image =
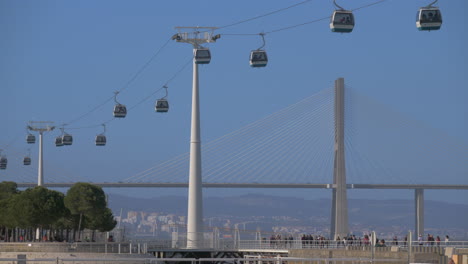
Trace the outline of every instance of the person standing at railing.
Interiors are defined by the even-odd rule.
[[[449,243],[449,237],[450,236],[446,235],[445,240],[445,245],[447,246]]]
[[[440,247],[440,244],[441,240],[439,236],[437,236],[436,239],[436,243],[437,247]]]
[[[423,240],[422,235],[419,235],[418,240],[418,242],[419,246],[423,246]]]

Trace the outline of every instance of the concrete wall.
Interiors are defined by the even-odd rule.
[[[37,260],[51,259],[51,261],[27,261],[26,264],[50,264],[48,263],[61,264],[73,263],[76,264],[94,264],[113,263],[117,263],[140,264],[145,263],[144,259],[155,258],[151,255],[135,254],[117,254],[81,253],[72,253],[40,252],[0,252],[0,264],[18,264],[22,262],[12,261],[5,261],[1,259],[16,259],[20,255],[25,255],[27,260],[39,259]],[[102,259],[102,261],[78,261],[78,259]],[[121,262],[105,262],[105,259],[121,259]]]

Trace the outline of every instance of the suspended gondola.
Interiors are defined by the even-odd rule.
[[[168,92],[167,88],[168,88],[165,84],[163,87],[165,90],[166,91],[166,95],[163,97],[157,100],[155,104],[155,111],[160,113],[164,113],[168,112],[169,108],[169,103],[167,99],[165,98],[168,96]]]
[[[102,125],[104,128],[104,132],[96,136],[95,141],[95,145],[98,146],[105,146],[106,144],[105,128],[105,124],[102,124]]]
[[[265,44],[264,33],[260,33],[260,37],[261,36],[263,41],[263,45],[259,48],[256,50],[252,50],[250,54],[250,66],[253,67],[264,67],[267,65],[268,61],[268,59],[266,51],[261,49],[265,46]]]
[[[348,10],[346,10],[337,4],[336,5],[336,0],[334,0],[334,2],[335,6],[340,9],[339,10],[335,10],[332,15],[331,18],[330,24],[330,28],[332,32],[346,33],[350,33],[354,29],[355,21],[352,11]]]
[[[68,145],[72,145],[73,141],[73,139],[72,135],[65,133],[62,137],[62,144],[68,146]]]
[[[30,144],[34,144],[36,139],[34,135],[29,133],[26,138],[27,143]]]
[[[442,16],[441,12],[438,7],[433,7],[432,5],[436,3],[438,0],[437,0],[425,7],[421,7],[418,11],[416,15],[416,26],[419,31],[425,31],[438,30],[441,28],[442,22]]]
[[[207,48],[200,47],[195,49],[194,50],[194,55],[195,63],[198,64],[209,64],[211,60],[211,54],[209,49]]]
[[[6,157],[5,156],[1,156],[0,159],[0,169],[4,169],[3,170],[7,168],[7,165],[8,161]]]
[[[164,113],[168,112],[169,108],[169,104],[167,100],[163,98],[157,100],[155,108],[156,112],[163,113]]]
[[[62,136],[57,136],[55,139],[55,145],[58,147],[60,147],[64,145],[62,140]]]
[[[114,97],[114,101],[115,99],[116,105],[114,106],[113,115],[114,117],[118,118],[122,118],[126,117],[127,111],[126,106],[122,104],[119,103],[116,98],[118,93],[120,92],[116,91]]]
[[[31,164],[31,160],[30,155],[31,157],[30,150],[29,148],[28,150],[28,155],[23,158],[23,165],[26,165],[27,166]]]

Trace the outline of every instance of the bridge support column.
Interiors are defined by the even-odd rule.
[[[416,236],[423,235],[424,237],[424,189],[415,189],[415,232]]]
[[[336,239],[339,235],[341,239],[349,233],[348,224],[347,192],[346,175],[345,165],[344,132],[345,105],[344,100],[344,78],[340,78],[335,81],[335,139],[334,172],[334,187],[332,197],[331,228],[331,238]]]

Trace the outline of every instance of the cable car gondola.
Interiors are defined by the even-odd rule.
[[[416,15],[416,26],[419,31],[425,31],[438,30],[441,28],[442,22],[442,16],[440,11],[438,7],[431,6],[437,2],[437,0],[425,7],[421,7],[418,11]]]
[[[114,106],[114,110],[113,113],[114,117],[118,118],[122,118],[126,117],[127,111],[126,106],[121,104],[118,104]]]
[[[201,48],[194,49],[194,55],[195,63],[198,64],[209,64],[211,60],[211,54],[209,49],[207,48],[199,47]]]
[[[62,136],[59,136],[55,138],[55,145],[58,147],[60,147],[64,145],[62,140]]]
[[[253,67],[264,67],[267,65],[268,59],[266,51],[262,50],[252,50],[250,56],[250,66]]]
[[[36,139],[34,135],[32,134],[28,134],[26,138],[27,143],[30,144],[34,144]]]
[[[116,105],[114,106],[113,115],[114,117],[118,118],[122,118],[126,117],[127,111],[126,106],[122,104],[121,104],[116,100],[117,94],[120,92],[116,91],[114,97],[114,101],[115,99]]]
[[[352,12],[353,11],[343,10],[335,10],[331,18],[330,27],[331,31],[333,32],[346,33],[350,33],[353,29],[355,24],[354,20],[354,16]]]
[[[169,106],[169,104],[167,100],[163,98],[157,100],[155,107],[156,112],[164,113],[168,112]]]
[[[260,37],[261,36],[263,41],[263,45],[259,48],[256,50],[252,50],[250,54],[250,66],[253,67],[264,67],[267,65],[268,59],[266,51],[261,49],[265,46],[265,44],[264,33],[260,33]]]
[[[166,93],[167,94],[163,97],[157,100],[155,104],[155,111],[160,113],[164,113],[168,112],[169,108],[169,104],[167,99],[165,98],[168,96],[168,92],[167,88],[169,88],[165,85],[162,87],[165,89]]]
[[[349,33],[353,30],[355,23],[354,16],[351,10],[346,10],[337,4],[336,5],[336,0],[334,0],[334,2],[335,6],[339,8],[339,10],[335,10],[332,16],[331,15],[330,28],[333,32],[345,33]]]
[[[106,136],[102,134],[98,135],[97,135],[95,139],[95,142],[96,146],[105,146],[106,144]]]
[[[62,141],[63,145],[72,145],[73,141],[73,139],[72,135],[65,133],[62,137]]]
[[[31,158],[29,156],[25,156],[23,159],[23,164],[26,165],[26,166],[31,164]]]
[[[95,141],[96,146],[105,146],[106,144],[105,128],[105,124],[102,124],[103,128],[104,126],[104,131],[103,133],[96,136]]]
[[[0,169],[4,170],[5,169],[7,168],[7,163],[8,161],[6,157],[5,156],[1,156],[0,159]]]

